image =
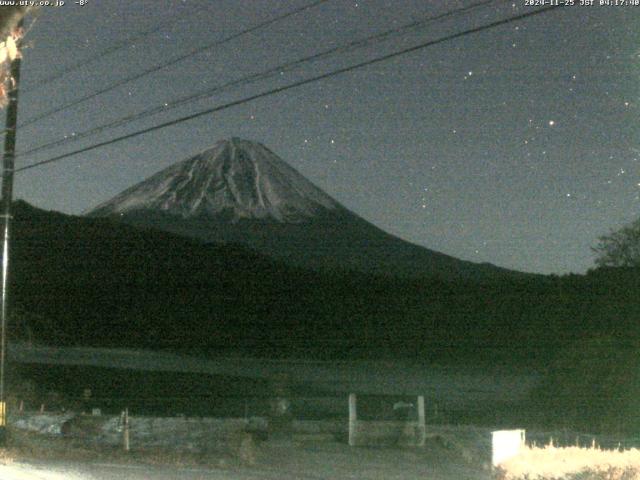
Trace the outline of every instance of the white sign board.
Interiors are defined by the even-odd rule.
[[[501,463],[517,455],[524,446],[525,444],[525,430],[521,429],[517,429],[515,430],[504,430],[492,432],[492,466],[496,467]]]

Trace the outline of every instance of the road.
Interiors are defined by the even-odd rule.
[[[0,466],[0,479],[5,480],[146,480],[150,479],[159,480],[273,480],[286,479],[287,477],[276,471],[235,471],[220,469],[135,465],[124,465],[100,463],[90,464],[71,463],[31,464],[16,463],[8,466]],[[296,474],[295,478],[306,479]],[[307,477],[314,480],[320,477]]]
[[[96,456],[83,461],[76,459],[48,459],[30,460],[5,467],[0,466],[0,480],[179,480],[381,480],[490,480],[491,476],[489,468],[491,457],[488,429],[479,429],[475,427],[448,427],[442,426],[423,449],[390,447],[366,448],[351,447],[344,443],[309,440],[302,442],[279,441],[261,443],[252,466],[232,458],[224,460],[212,458],[210,465],[179,464],[177,459],[167,459],[168,465],[146,464],[134,457],[128,457],[123,460],[97,460]],[[444,438],[455,439],[455,447],[444,447],[440,439]],[[158,451],[157,461],[163,459]]]
[[[87,464],[59,462],[46,464],[42,463],[32,464],[18,463],[8,466],[0,466],[0,479],[6,480],[176,480],[352,480],[356,478],[366,480],[383,478],[391,480],[407,480],[428,478],[432,480],[487,480],[491,478],[488,472],[461,466],[451,466],[419,471],[410,468],[406,470],[397,464],[388,465],[382,472],[365,468],[352,470],[348,472],[332,470],[330,464],[301,472],[299,469],[284,471],[272,467],[234,470],[163,466],[124,465],[100,463]]]

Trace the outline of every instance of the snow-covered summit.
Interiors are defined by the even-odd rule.
[[[323,210],[333,210],[339,207],[338,203],[304,177],[262,144],[235,138],[219,141],[214,147],[186,160],[177,163],[159,172],[148,179],[128,189],[91,211],[90,215],[103,216],[151,210],[185,218],[198,217],[217,217],[222,215],[234,221],[241,219],[261,219],[282,222],[297,222],[313,217]]]

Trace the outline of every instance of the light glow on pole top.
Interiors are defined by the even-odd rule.
[[[19,43],[24,34],[24,30],[20,27],[15,27],[4,41],[0,42],[0,108],[7,106],[9,93],[16,83],[11,75],[11,65],[14,60],[20,58]]]

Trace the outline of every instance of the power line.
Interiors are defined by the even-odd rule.
[[[89,146],[16,169],[16,172],[24,171],[55,162],[80,154],[171,126],[224,110],[285,91],[332,77],[394,58],[471,34],[483,31],[547,12],[559,7],[551,5],[539,9],[500,20],[478,27],[472,28],[395,52],[323,74],[295,82],[285,86],[279,87],[247,97],[166,122]]]
[[[215,94],[230,88],[248,84],[263,80],[286,71],[290,71],[303,64],[314,62],[334,54],[347,52],[359,48],[372,45],[377,42],[385,41],[396,35],[401,35],[424,26],[435,21],[461,14],[488,5],[496,0],[485,0],[474,4],[437,15],[424,18],[403,26],[387,30],[383,32],[339,46],[274,67],[262,72],[243,77],[205,90],[197,93],[188,95],[174,101],[133,114],[121,118],[92,128],[83,132],[62,138],[33,148],[19,154],[19,156],[24,156],[65,144],[73,142],[101,132],[107,129],[116,127],[160,113],[164,113],[168,111],[191,102],[208,98]]]
[[[159,64],[140,73],[122,79],[102,89],[47,111],[29,119],[18,126],[22,128],[35,123],[59,112],[78,105],[86,101],[113,90],[130,82],[134,81],[178,63],[205,51],[229,42],[240,37],[258,30],[329,1],[331,0],[316,0],[315,2],[299,8],[277,17],[263,22],[217,41],[198,48],[186,54],[174,58],[166,62]]]
[[[88,58],[66,67],[59,72],[36,80],[31,88],[23,89],[22,94],[36,90],[41,87],[56,81],[72,72],[89,65],[101,59],[127,47],[161,30],[167,26],[186,16],[191,11],[187,10],[177,17],[171,16],[150,29],[144,31],[139,34],[119,42]]]

